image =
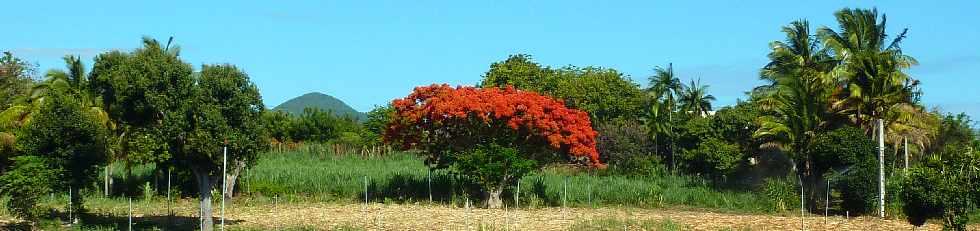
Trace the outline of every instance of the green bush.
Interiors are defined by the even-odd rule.
[[[835,181],[836,187],[840,190],[842,202],[841,207],[852,214],[868,214],[877,211],[878,179],[878,168],[875,162],[868,161],[851,167],[839,180]]]
[[[649,175],[662,173],[664,168],[660,158],[656,153],[656,147],[648,134],[649,129],[636,121],[613,120],[615,121],[604,123],[597,128],[599,135],[596,146],[600,154],[600,160],[604,163],[608,164],[613,172],[621,174],[634,175]]]
[[[945,230],[964,230],[969,220],[969,213],[976,209],[976,205],[980,203],[980,192],[976,189],[980,186],[977,182],[980,177],[980,164],[975,160],[980,159],[980,152],[974,151],[970,148],[946,148],[953,151],[928,158],[922,165],[910,169],[908,176],[904,182],[901,198],[904,203],[903,210],[909,223],[920,227],[927,219],[936,218],[942,218]]]
[[[35,221],[44,210],[37,205],[42,195],[46,195],[52,191],[52,187],[51,182],[58,177],[61,173],[55,169],[51,169],[43,158],[32,156],[21,156],[13,158],[14,165],[0,177],[0,194],[6,195],[11,197],[6,203],[7,210],[16,216],[25,219]]]
[[[714,138],[709,138],[700,142],[695,149],[687,149],[682,151],[680,156],[687,169],[692,172],[705,175],[717,180],[727,177],[734,173],[741,162],[741,151],[738,145],[728,143],[724,141]]]
[[[866,214],[877,211],[878,180],[877,147],[870,137],[866,136],[863,130],[856,127],[846,126],[828,132],[817,134],[810,143],[809,148],[813,162],[814,179],[807,181],[817,184],[808,186],[809,189],[821,189],[825,181],[822,176],[832,175],[837,179],[832,179],[837,189],[841,192],[842,209],[853,214]],[[820,198],[810,198],[821,202],[826,191],[811,194]]]
[[[800,196],[799,185],[795,177],[790,176],[785,178],[770,178],[765,180],[761,186],[759,191],[764,195],[768,204],[767,209],[772,212],[782,212],[796,209],[800,207]]]
[[[484,194],[484,198],[490,200],[486,202],[493,204],[500,201],[500,195],[504,189],[510,187],[511,184],[519,180],[525,175],[538,168],[538,163],[534,160],[528,159],[522,156],[516,149],[495,144],[477,146],[471,151],[454,155],[452,165],[454,174],[462,176],[464,180],[468,181],[480,186]]]

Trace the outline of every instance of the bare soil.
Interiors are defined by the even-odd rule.
[[[285,206],[258,206],[232,209],[229,215],[230,219],[242,221],[236,225],[269,229],[284,227],[312,227],[328,229],[345,226],[359,227],[371,230],[477,230],[481,229],[506,230],[566,230],[576,223],[607,219],[642,221],[651,220],[670,220],[683,224],[693,230],[800,230],[802,226],[800,216],[748,215],[666,209],[602,208],[596,209],[586,208],[499,209],[469,209],[438,205],[332,204],[294,204]],[[868,217],[848,218],[837,216],[830,217],[808,216],[805,220],[805,230],[910,230],[914,228],[903,220],[885,220]],[[940,225],[928,224],[914,230],[941,230]],[[640,230],[640,227],[626,227],[630,230]]]
[[[577,224],[613,219],[638,222],[669,220],[684,225],[686,230],[801,230],[802,225],[799,215],[769,215],[739,214],[671,209],[605,208],[576,208],[494,209],[462,208],[445,205],[410,204],[379,204],[297,203],[281,204],[244,202],[229,206],[227,211],[230,227],[264,230],[274,230],[282,228],[310,228],[328,230],[340,227],[352,227],[370,230],[567,230]],[[808,214],[805,220],[805,230],[913,230],[912,226],[903,220],[883,219],[868,217],[847,218],[840,216],[822,217]],[[166,217],[166,204],[162,203],[134,204],[135,217],[146,217],[145,221]],[[185,218],[179,222],[189,223],[182,227],[195,227],[197,210],[193,201],[183,200],[174,207],[176,216]],[[126,205],[106,203],[89,206],[91,212],[125,218]],[[940,225],[931,223],[914,230],[942,230]],[[0,225],[14,223],[16,219],[0,216]],[[644,230],[636,225],[624,227],[629,230]],[[220,214],[219,207],[215,206],[215,216]],[[980,228],[974,224],[971,229]]]

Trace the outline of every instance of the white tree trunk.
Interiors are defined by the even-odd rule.
[[[879,152],[879,214],[882,219],[885,215],[884,205],[885,201],[885,193],[884,164],[884,126],[883,119],[878,119],[878,130]]]
[[[193,168],[193,172],[198,182],[200,202],[200,216],[201,220],[200,229],[202,231],[213,231],[213,221],[211,197],[211,190],[213,186],[209,172]]]
[[[226,176],[225,180],[226,194],[224,195],[225,199],[232,199],[234,194],[235,184],[241,172],[245,167],[245,161],[235,160]]]
[[[492,209],[498,209],[503,207],[503,202],[501,198],[501,195],[503,191],[504,186],[500,186],[500,187],[493,188],[488,191],[488,196],[486,204],[487,204],[487,208]]]

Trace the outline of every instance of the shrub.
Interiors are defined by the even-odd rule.
[[[876,211],[878,190],[878,170],[877,163],[872,161],[866,161],[865,163],[859,164],[851,167],[836,183],[838,189],[840,189],[842,202],[842,209],[849,211],[854,214],[867,214]]]
[[[925,161],[923,165],[910,169],[908,176],[904,182],[901,197],[904,202],[903,210],[909,223],[920,227],[929,218],[942,218],[945,230],[964,230],[969,220],[969,212],[975,209],[976,204],[980,203],[980,196],[977,189],[980,185],[976,183],[980,175],[980,168],[975,160],[980,159],[980,153],[968,148],[947,147],[946,150],[953,150],[930,158]]]
[[[72,212],[77,213],[84,211],[80,189],[91,185],[98,175],[100,166],[106,163],[106,149],[104,128],[93,114],[83,109],[76,96],[64,92],[52,91],[45,94],[45,101],[33,120],[40,122],[31,123],[22,129],[17,141],[17,148],[25,155],[35,156],[44,160],[48,168],[56,170],[60,173],[56,178],[48,178],[53,186],[59,186],[54,190],[62,190],[66,187],[70,187],[71,196]],[[21,200],[15,196],[14,200]]]
[[[649,129],[636,121],[615,120],[613,121],[604,123],[598,127],[597,131],[599,134],[596,147],[600,154],[600,159],[602,162],[610,165],[612,170],[619,173],[627,174],[644,175],[655,174],[661,172],[663,168],[660,158],[656,154],[656,147],[648,134]]]
[[[21,156],[13,158],[14,164],[11,169],[0,176],[0,193],[12,197],[7,201],[6,206],[14,215],[24,219],[35,221],[42,212],[42,208],[38,207],[37,204],[42,194],[46,195],[52,191],[52,187],[51,183],[53,179],[57,179],[60,174],[57,170],[49,168],[47,163],[43,158],[32,156]]]
[[[870,137],[866,136],[863,130],[859,128],[850,126],[837,129],[816,135],[808,147],[812,156],[814,165],[814,170],[819,173],[827,172],[829,169],[864,164],[867,162],[875,162],[878,151],[874,142]]]
[[[878,181],[877,148],[871,138],[865,135],[862,129],[850,126],[846,126],[831,131],[817,134],[810,143],[809,148],[813,164],[813,178],[806,182],[816,183],[807,187],[811,189],[821,189],[825,182],[822,177],[829,174],[837,174],[839,178],[834,180],[836,187],[841,191],[842,209],[857,214],[866,214],[877,210]],[[810,199],[814,201],[821,201],[826,192],[818,190],[809,195],[820,197]]]
[[[768,203],[769,203],[768,207],[771,212],[782,212],[792,210],[800,206],[800,198],[798,182],[795,177],[780,178],[770,178],[765,180],[760,189],[761,193],[765,196]]]
[[[485,189],[490,189],[483,193],[496,194],[494,195],[487,195],[485,198],[500,200],[500,193],[508,186],[508,182],[519,180],[525,175],[538,168],[536,161],[522,157],[515,148],[503,147],[493,143],[488,145],[481,145],[468,152],[459,154],[454,156],[453,167],[454,173],[464,177],[463,179],[476,184]],[[489,201],[490,204],[502,204],[502,201]]]
[[[731,175],[737,168],[741,160],[741,151],[738,146],[715,138],[708,138],[698,144],[695,149],[687,149],[682,151],[680,156],[688,170],[700,174],[704,174],[714,179],[720,179]]]

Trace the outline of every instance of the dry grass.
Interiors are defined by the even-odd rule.
[[[627,224],[638,224],[648,221],[669,221],[681,224],[683,229],[702,230],[800,230],[801,225],[799,216],[750,215],[668,209],[600,208],[548,208],[515,210],[511,209],[469,209],[439,205],[409,204],[383,204],[293,203],[272,203],[243,200],[228,208],[228,219],[234,222],[234,227],[262,229],[271,229],[295,227],[314,227],[318,229],[332,229],[340,227],[356,227],[373,230],[566,230],[578,224],[611,220],[620,220]],[[806,230],[912,230],[911,226],[902,220],[884,220],[868,217],[852,218],[807,216],[806,221]],[[194,217],[197,211],[193,201],[184,200],[175,207],[178,216]],[[136,206],[139,214],[162,216],[166,209],[157,205]],[[125,206],[117,208],[93,208],[94,211],[125,215]],[[932,223],[915,230],[941,230],[940,226]],[[626,227],[630,230],[642,230],[640,225]]]
[[[354,227],[369,230],[568,230],[573,228],[590,227],[596,230],[623,230],[623,223],[628,230],[662,230],[664,226],[643,224],[654,224],[673,223],[671,230],[800,230],[801,225],[799,216],[749,215],[673,209],[646,209],[611,207],[594,209],[588,208],[546,208],[514,210],[510,209],[470,209],[438,205],[416,204],[384,204],[378,203],[366,204],[320,203],[278,203],[242,199],[227,208],[228,218],[231,228],[249,230],[272,230],[284,228],[310,228],[320,230],[347,229]],[[856,218],[808,216],[806,220],[806,230],[912,230],[911,226],[902,220],[883,220],[867,217]],[[124,202],[93,200],[89,207],[92,213],[103,214],[124,218],[128,208]],[[149,203],[133,202],[136,217],[157,217],[166,216],[166,204],[158,202]],[[174,209],[178,217],[197,217],[196,201],[185,199],[175,204]],[[940,225],[928,224],[914,230],[941,230]],[[0,217],[0,223],[7,223],[14,220],[7,217]],[[215,216],[219,212],[216,205]]]
[[[375,230],[474,230],[490,228],[496,230],[566,230],[576,223],[612,219],[631,221],[673,221],[695,230],[722,230],[726,229],[745,230],[799,230],[801,226],[799,217],[790,217],[763,215],[745,215],[660,209],[654,210],[622,208],[603,208],[599,209],[577,208],[566,209],[552,208],[521,210],[496,210],[455,208],[444,206],[412,205],[392,205],[374,204],[366,205],[306,204],[274,207],[269,206],[241,208],[230,214],[231,219],[242,219],[241,225],[268,228],[303,226],[310,226],[326,228],[348,225]],[[831,217],[826,220],[822,217],[807,217],[807,230],[911,230],[911,226],[900,220],[883,220],[865,217],[850,219],[839,217]],[[940,230],[939,226],[931,224],[916,230]],[[627,227],[631,230],[637,230],[642,227]]]

